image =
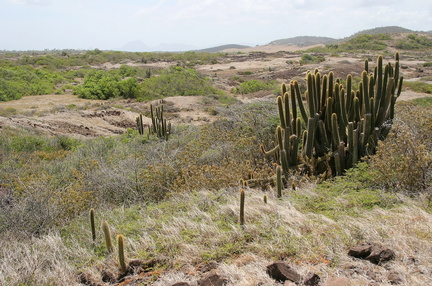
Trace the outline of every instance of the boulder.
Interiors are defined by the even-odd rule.
[[[363,243],[353,247],[348,251],[348,255],[356,258],[363,259],[367,260],[375,264],[379,264],[390,260],[394,258],[395,254],[391,249],[382,246],[378,244],[374,243],[366,242],[368,243]]]
[[[277,261],[267,266],[267,272],[270,277],[280,282],[284,282],[287,280],[297,283],[301,283],[301,276],[293,269],[289,265],[282,261]]]

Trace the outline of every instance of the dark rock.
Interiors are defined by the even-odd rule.
[[[372,249],[372,245],[369,243],[363,243],[359,245],[353,247],[349,250],[348,255],[356,258],[365,259],[371,253]]]
[[[113,284],[117,282],[117,280],[115,276],[116,275],[111,272],[106,270],[103,270],[101,273],[102,281],[105,282]]]
[[[170,285],[173,286],[191,286],[189,283],[185,282],[177,282],[177,283]]]
[[[309,273],[305,276],[304,281],[304,285],[309,286],[315,286],[319,285],[320,280],[321,280],[319,276],[317,274],[313,273]]]
[[[199,280],[198,281],[198,286],[221,286],[225,285],[228,281],[227,279],[221,276],[214,272],[211,272],[206,275],[206,276]]]
[[[403,280],[400,274],[396,272],[391,272],[388,276],[387,278],[391,284],[402,284],[403,282]]]
[[[349,250],[348,255],[356,258],[363,259],[367,260],[375,264],[379,264],[390,260],[394,258],[395,254],[391,249],[387,248],[375,243],[363,243],[353,247]]]
[[[280,282],[283,282],[287,280],[297,283],[301,283],[301,276],[287,264],[282,261],[278,261],[267,266],[267,272],[270,277]]]
[[[84,285],[93,286],[101,286],[102,284],[95,282],[93,277],[88,273],[80,273],[79,276],[80,283]]]

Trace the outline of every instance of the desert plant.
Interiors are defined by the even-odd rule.
[[[241,189],[240,192],[240,209],[239,218],[240,224],[242,227],[245,223],[244,213],[245,201],[245,193],[244,189]]]
[[[104,233],[105,240],[106,246],[107,249],[110,254],[113,252],[114,248],[112,242],[111,234],[110,229],[108,223],[104,220],[102,223],[102,229]]]
[[[91,225],[92,237],[93,242],[97,241],[96,240],[96,236],[95,223],[95,212],[93,208],[91,208],[90,211],[90,221]]]
[[[138,132],[140,135],[144,135],[144,130],[143,117],[141,113],[136,119],[136,123]]]
[[[306,99],[306,106],[304,105],[297,80],[291,81],[288,92],[286,84],[282,85],[282,93],[277,99],[280,122],[276,132],[276,146],[271,150],[267,151],[261,146],[262,151],[267,155],[275,155],[286,176],[290,169],[299,169],[311,175],[321,175],[325,177],[343,174],[345,169],[352,167],[364,156],[374,154],[379,140],[383,140],[390,130],[394,116],[394,108],[396,100],[401,92],[403,78],[399,74],[399,55],[396,53],[396,62],[393,67],[390,63],[383,67],[383,59],[380,55],[373,73],[369,74],[367,59],[365,63],[365,69],[362,74],[362,79],[356,92],[352,86],[352,76],[348,74],[345,89],[339,79],[335,81],[333,72],[322,76],[318,70],[307,73],[307,89],[304,95]]]
[[[156,107],[155,111],[154,112],[153,105],[150,105],[151,119],[152,121],[151,132],[157,135],[158,138],[163,139],[167,141],[169,136],[171,133],[171,123],[167,124],[167,120],[163,117],[163,105]],[[142,118],[141,120],[141,125],[142,123]]]
[[[276,169],[277,177],[276,181],[277,189],[277,197],[280,198],[282,197],[282,189],[283,185],[282,178],[282,170],[281,166],[277,166]]]
[[[120,267],[120,269],[123,274],[126,273],[127,269],[126,262],[124,247],[124,236],[121,234],[120,233],[117,237],[118,249],[118,256]]]

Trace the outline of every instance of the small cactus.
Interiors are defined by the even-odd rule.
[[[91,208],[89,214],[90,212],[90,221],[91,225],[92,237],[93,242],[97,241],[96,240],[96,236],[95,223],[95,212],[93,208]]]
[[[124,245],[124,236],[120,234],[117,236],[118,250],[118,256],[120,267],[120,269],[123,274],[127,272],[127,268],[125,260],[126,260],[125,256]]]
[[[277,197],[280,198],[282,197],[282,189],[283,185],[282,176],[282,170],[281,166],[277,166],[276,170],[277,176],[276,182],[277,188]]]
[[[108,223],[104,220],[102,223],[102,229],[104,233],[106,245],[107,249],[109,253],[113,253],[114,248],[112,242],[111,235]]]
[[[240,224],[242,227],[245,223],[244,213],[245,201],[245,193],[244,189],[241,189],[240,192],[240,213],[239,218]]]

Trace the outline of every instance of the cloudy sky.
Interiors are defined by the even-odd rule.
[[[385,26],[399,26],[417,31],[432,31],[432,1],[428,0],[298,0],[117,0],[0,0],[0,50],[86,49],[117,50],[141,45],[143,49],[157,50],[205,48],[225,44],[263,45],[277,39],[306,35],[311,36],[324,36],[336,38],[343,38],[362,30]]]

